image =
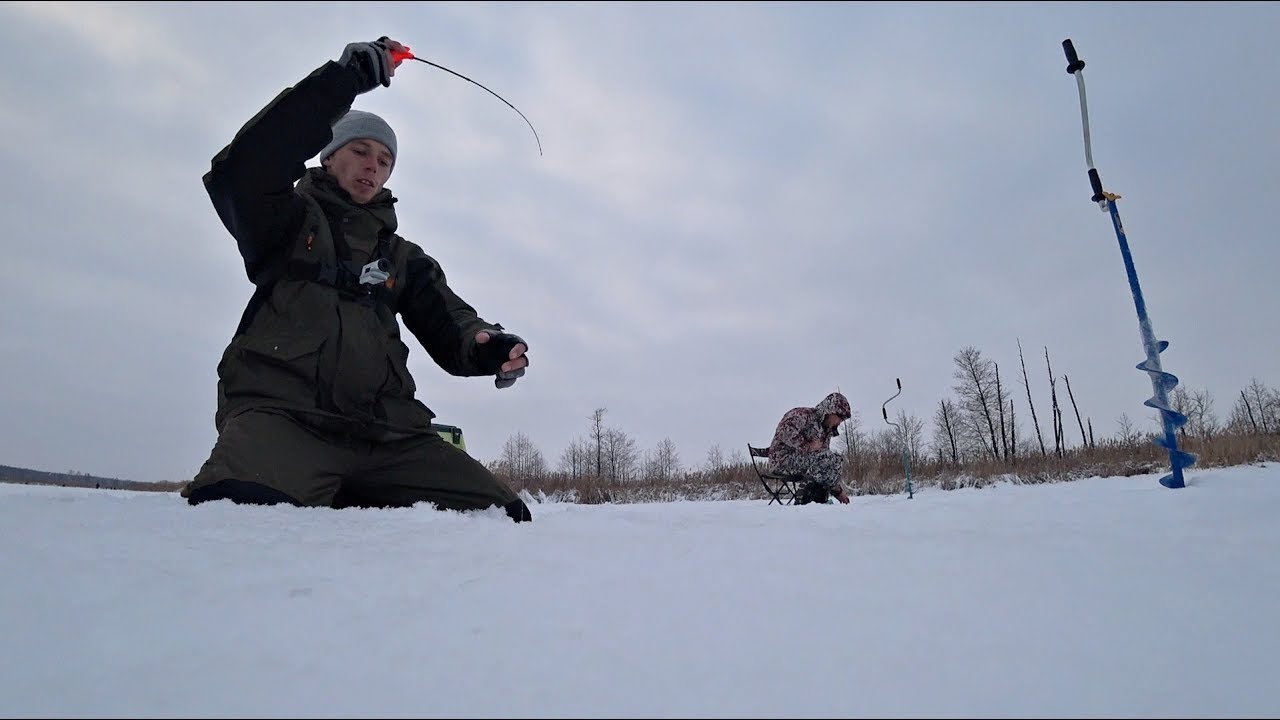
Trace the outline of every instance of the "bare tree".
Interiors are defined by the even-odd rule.
[[[905,410],[900,410],[894,420],[902,430],[898,435],[900,446],[898,452],[905,448],[908,458],[912,464],[918,463],[922,456],[924,441],[923,429],[924,425],[922,420],[913,415],[908,415]]]
[[[1085,430],[1084,424],[1082,420],[1072,392],[1068,377],[1064,374],[1063,378],[1067,388],[1070,400],[1072,404],[1081,431],[1082,439],[1082,445],[1089,446],[1089,437]]]
[[[1190,409],[1191,401],[1190,394],[1185,385],[1180,385],[1167,394],[1170,408],[1175,412],[1187,417],[1188,424],[1190,421]],[[1188,427],[1186,422],[1179,428],[1178,432],[1184,439],[1188,432]],[[1163,421],[1158,411],[1155,416],[1157,426]]]
[[[999,459],[999,445],[996,437],[995,422],[993,415],[996,411],[995,405],[1003,400],[996,395],[993,365],[991,361],[982,357],[981,352],[970,346],[963,349],[953,358],[957,368],[953,375],[957,384],[953,387],[959,399],[959,409],[966,424],[975,434],[979,442],[992,457]]]
[[[605,479],[611,482],[620,482],[632,479],[635,473],[638,458],[638,454],[635,440],[619,429],[609,428],[604,431],[603,447]]]
[[[1188,418],[1186,429],[1191,435],[1204,439],[1210,438],[1218,429],[1218,420],[1213,407],[1214,403],[1211,395],[1207,389],[1200,389],[1189,392],[1184,412]]]
[[[1009,460],[1016,464],[1018,442],[1016,420],[1014,409],[1014,402],[1011,398],[1009,401],[1009,416],[1010,438],[1010,453]]]
[[[725,463],[729,466],[734,466],[745,465],[751,461],[745,452],[745,448],[734,447],[729,453]]]
[[[607,409],[602,407],[595,409],[590,417],[591,422],[590,437],[594,444],[595,456],[595,477],[604,478],[604,446],[606,430],[604,426],[603,419]]]
[[[497,465],[506,476],[514,480],[536,480],[546,476],[546,465],[542,454],[534,445],[529,437],[522,432],[518,432],[507,439],[501,452]]]
[[[1264,433],[1280,432],[1280,392],[1275,389],[1269,389],[1256,378],[1251,380],[1247,390],[1259,415],[1259,419]]]
[[[1280,429],[1280,394],[1268,388],[1256,378],[1253,378],[1247,388],[1241,391],[1241,398],[1236,402],[1227,425],[1240,430],[1247,426],[1251,432],[1273,433]]]
[[[862,464],[865,442],[865,437],[859,414],[855,411],[851,417],[840,426],[840,430],[842,441],[840,445],[844,461],[845,475],[852,480],[857,476]]]
[[[885,428],[871,433],[868,438],[868,449],[877,464],[883,467],[900,467],[902,448],[902,441],[900,433],[897,429],[890,427]]]
[[[1051,391],[1052,411],[1054,431],[1055,447],[1055,453],[1060,459],[1063,455],[1064,447],[1061,416],[1056,394],[1056,381],[1051,368],[1048,351],[1046,345],[1045,350],[1046,365],[1048,370]]]
[[[955,422],[956,411],[953,402],[948,399],[942,399],[934,415],[934,431],[935,445],[941,459],[944,452],[949,448],[952,467],[958,467],[960,462],[956,439]]]
[[[1047,456],[1045,445],[1038,423],[1031,394],[1023,353],[1019,338],[1018,343],[1020,363],[1022,368],[1024,388],[1026,392],[1029,406],[1032,415],[1033,423],[1041,451],[1043,456]]]
[[[1136,447],[1142,438],[1142,434],[1137,430],[1132,421],[1126,413],[1122,413],[1118,421],[1119,429],[1119,433],[1118,440],[1123,447],[1130,448]]]
[[[592,459],[593,454],[591,444],[582,437],[571,442],[561,454],[558,463],[558,471],[577,481],[587,476],[594,466]]]
[[[708,450],[704,467],[707,472],[711,473],[715,473],[723,469],[726,464],[722,450],[718,444],[714,444]]]
[[[856,456],[865,437],[859,412],[854,411],[850,418],[844,421],[839,427],[846,457]]]
[[[664,438],[655,448],[653,452],[648,454],[645,471],[645,475],[649,479],[666,482],[673,480],[680,470],[680,464],[677,449],[673,441],[669,438]]]
[[[1228,428],[1237,432],[1244,432],[1259,433],[1259,425],[1252,406],[1246,393],[1242,390],[1240,394],[1240,399],[1236,401],[1228,420]]]
[[[1004,413],[1005,407],[1003,400],[1005,396],[1002,388],[998,365],[994,360],[992,363],[994,369],[995,379],[996,396],[999,400],[998,403],[1000,432],[1000,436],[1003,452],[1003,456],[1006,461],[1010,458],[1009,446]]]

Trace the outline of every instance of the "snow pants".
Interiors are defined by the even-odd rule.
[[[240,503],[263,504],[288,503],[299,506],[348,507],[406,507],[424,501],[446,510],[476,510],[499,505],[517,522],[533,519],[528,508],[510,487],[478,461],[432,432],[410,434],[378,442],[321,431],[284,412],[252,409],[227,420],[210,455],[194,479],[180,493],[192,505],[225,498]]]
[[[771,459],[771,467],[776,471],[787,474],[801,474],[811,479],[831,492],[839,485],[843,459],[839,454],[827,449],[803,453],[789,453],[777,459]]]

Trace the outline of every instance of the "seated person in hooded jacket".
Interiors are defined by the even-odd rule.
[[[830,394],[814,407],[798,407],[787,411],[779,422],[769,448],[769,461],[773,470],[786,474],[800,474],[809,479],[797,497],[797,505],[812,502],[826,502],[829,495],[845,505],[850,500],[840,478],[844,458],[829,449],[830,440],[839,435],[838,426],[851,417],[851,408],[847,399],[839,391]]]

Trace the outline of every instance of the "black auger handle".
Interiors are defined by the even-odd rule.
[[[1088,174],[1094,194],[1091,200],[1096,203],[1101,202],[1105,197],[1100,177],[1096,169],[1088,169]]]
[[[1085,62],[1079,59],[1071,39],[1065,39],[1062,43],[1068,63],[1066,70],[1069,74],[1073,74],[1085,67]]]

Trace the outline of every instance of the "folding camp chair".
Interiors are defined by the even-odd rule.
[[[767,467],[763,471],[755,459],[759,457],[768,459],[769,455],[769,449],[756,447],[748,444],[748,451],[755,469],[764,487],[771,498],[769,505],[777,502],[781,505],[789,505],[794,504],[802,488],[808,480],[803,474],[786,474],[773,471]]]

